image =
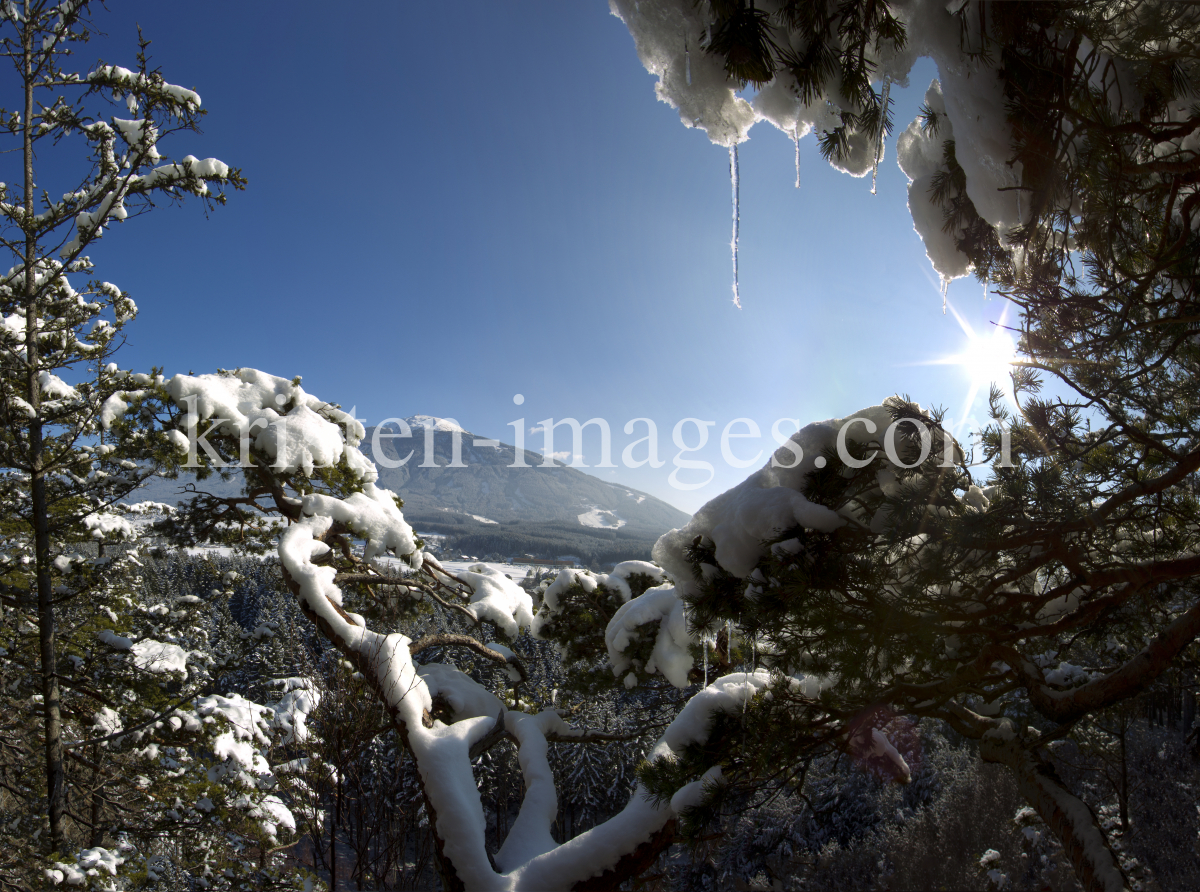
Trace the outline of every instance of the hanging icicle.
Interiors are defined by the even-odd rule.
[[[731,244],[733,280],[732,284],[733,296],[733,303],[738,309],[742,308],[739,291],[738,270],[739,212],[739,178],[737,144],[735,141],[730,148],[730,164],[732,191],[732,237]]]
[[[798,121],[793,127],[793,137],[795,156],[795,188],[800,189],[800,157],[798,139],[799,141],[798,128]]]
[[[876,195],[876,184],[878,168],[882,156],[886,131],[886,120],[890,89],[890,77],[885,75],[883,81],[878,139],[872,167],[872,186],[871,193]]]
[[[685,77],[687,86],[691,86],[692,82],[691,68],[690,63],[690,50],[687,39],[685,36]]]
[[[949,278],[943,276],[941,279],[941,290],[943,315],[945,315],[947,311],[947,305]]]
[[[983,296],[984,300],[987,300],[989,295],[990,277],[989,275],[985,274],[983,285]]]
[[[703,669],[704,687],[707,688],[708,684],[708,642],[707,637],[702,637],[703,661]]]

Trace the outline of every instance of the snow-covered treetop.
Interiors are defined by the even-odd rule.
[[[187,153],[172,161],[163,154],[163,140],[180,130],[196,130],[201,112],[201,97],[194,91],[168,82],[158,70],[150,67],[143,39],[134,69],[103,63],[84,73],[65,70],[62,66],[88,37],[87,2],[71,1],[57,4],[31,2],[0,17],[0,45],[18,64],[18,71],[36,99],[32,119],[21,121],[23,111],[1,112],[13,134],[28,130],[34,145],[74,134],[85,138],[92,155],[89,173],[73,181],[54,182],[50,171],[40,171],[32,203],[21,182],[0,185],[0,222],[37,234],[45,254],[56,253],[70,264],[111,225],[146,210],[155,195],[175,200],[187,194],[222,203],[224,187],[240,188],[245,184],[240,172],[215,158],[200,159]],[[29,75],[25,75],[22,61],[25,46],[30,46]]]

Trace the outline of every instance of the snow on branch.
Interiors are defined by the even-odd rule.
[[[671,838],[671,822],[700,799],[705,785],[719,780],[716,772],[687,784],[666,802],[656,801],[640,785],[621,814],[560,846],[550,834],[559,808],[547,751],[550,739],[586,739],[588,732],[570,727],[554,708],[531,714],[505,702],[459,670],[441,663],[415,664],[413,643],[405,635],[375,633],[359,616],[345,612],[337,569],[329,563],[332,541],[345,530],[363,542],[361,562],[367,569],[398,558],[416,570],[426,561],[392,494],[376,487],[377,469],[357,449],[365,432],[351,416],[304,392],[298,382],[245,369],[220,375],[176,376],[164,387],[180,413],[179,427],[195,434],[203,420],[212,423],[205,442],[215,446],[206,457],[213,465],[246,450],[248,475],[276,475],[272,488],[292,522],[279,534],[277,550],[286,581],[304,611],[361,673],[383,702],[416,763],[445,869],[469,890],[525,890],[565,888],[616,875]],[[515,741],[526,790],[517,819],[493,862],[488,855],[480,794],[472,773],[472,755],[500,735]],[[770,682],[767,671],[729,675],[692,698],[654,746],[651,759],[675,759],[690,745],[705,740],[717,711],[737,712]],[[671,604],[663,628],[674,650],[660,657],[663,672],[684,684],[691,659],[681,605],[668,585],[632,598],[631,580],[662,581],[662,570],[642,562],[629,562],[589,584],[610,586],[632,612],[657,599]],[[454,577],[466,588],[467,609],[509,637],[534,623],[529,595],[482,564]],[[357,491],[340,496],[312,492],[283,496],[283,481],[305,477],[335,465],[352,476]],[[485,643],[486,656],[513,663],[504,644]],[[179,451],[197,455],[202,451],[177,429]],[[243,741],[231,732],[226,749],[235,758]],[[434,639],[417,643],[416,649],[457,642]],[[587,577],[560,577],[560,589]],[[556,603],[557,590],[546,597],[551,611]],[[436,562],[430,563],[430,575],[439,578]]]
[[[766,122],[797,142],[813,132],[833,167],[859,178],[876,169],[891,127],[887,105],[891,84],[906,86],[915,61],[924,57],[936,62],[939,77],[929,85],[921,115],[906,128],[897,143],[897,160],[910,182],[908,196],[914,227],[924,242],[932,266],[945,282],[973,271],[975,262],[964,250],[968,220],[982,222],[1001,249],[1012,251],[1014,267],[1022,269],[1028,226],[1038,224],[1030,183],[1020,161],[1013,161],[1014,134],[1006,112],[1004,53],[995,44],[996,36],[980,33],[974,5],[928,0],[862,6],[887,18],[891,27],[864,24],[858,4],[830,4],[830,12],[801,17],[766,4],[761,11],[741,4],[698,4],[688,0],[611,0],[610,9],[628,28],[643,67],[657,77],[656,96],[677,110],[685,127],[702,129],[714,144],[731,149],[748,138],[754,123]],[[1103,73],[1116,61],[1124,70],[1126,61],[1084,39],[1070,60],[1080,71],[1070,74],[1096,91],[1107,114],[1137,117],[1145,99],[1130,77],[1113,80]],[[1062,131],[1063,152],[1089,138],[1087,126]],[[1160,154],[1184,148],[1185,133],[1175,134]],[[760,43],[738,41],[735,36],[762,29]],[[739,95],[749,80],[758,88],[749,100]],[[944,212],[951,203],[970,208],[970,213]],[[1176,121],[1187,116],[1182,101],[1171,114]],[[1058,231],[1064,246],[1074,238]]]
[[[86,82],[96,87],[108,87],[118,91],[131,91],[153,100],[177,107],[184,111],[191,112],[199,111],[201,104],[201,98],[197,92],[167,83],[159,74],[136,72],[116,65],[103,65],[88,73],[85,78]]]

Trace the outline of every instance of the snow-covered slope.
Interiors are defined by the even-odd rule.
[[[656,539],[660,534],[688,523],[689,515],[648,494],[564,466],[540,467],[543,456],[527,451],[523,455],[528,468],[508,468],[515,460],[515,447],[505,444],[475,446],[476,436],[448,420],[426,415],[408,417],[411,438],[379,439],[385,458],[394,461],[412,452],[404,466],[389,469],[379,462],[379,485],[398,493],[405,501],[404,515],[412,522],[446,520],[454,516],[488,526],[513,521],[530,521],[578,531],[612,530],[636,538]],[[173,481],[154,478],[132,496],[130,501],[151,500],[174,504],[182,498],[182,485],[195,482],[190,476]],[[226,496],[240,491],[240,478],[225,482],[214,475],[197,488]],[[462,467],[447,467],[452,463],[454,431],[460,431]],[[426,462],[426,429],[433,429],[434,447],[432,462]],[[372,459],[373,432],[370,428],[360,448]]]
[[[475,446],[476,434],[460,433],[463,467],[451,467],[454,423],[426,415],[407,418],[413,436],[402,439],[379,439],[385,459],[397,460],[412,451],[412,455],[401,468],[380,468],[380,485],[399,493],[405,502],[405,515],[415,520],[454,512],[500,523],[516,520],[559,523],[578,528],[604,529],[657,534],[685,524],[689,515],[646,493],[595,478],[579,470],[563,466],[541,468],[542,456],[526,451],[523,458],[529,468],[512,468],[517,451],[509,444]],[[426,428],[434,429],[433,461],[425,458]],[[369,429],[362,450],[372,457],[372,433]]]

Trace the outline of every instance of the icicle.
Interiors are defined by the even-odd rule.
[[[949,278],[943,276],[941,279],[941,290],[943,315],[945,315],[947,310],[947,302]]]
[[[741,309],[738,278],[739,207],[739,178],[737,145],[735,141],[730,148],[730,164],[732,191],[732,238],[731,243],[733,279],[732,287],[733,293],[733,302],[737,308]]]
[[[707,637],[702,637],[703,659],[704,687],[707,688],[708,684],[708,657],[707,653],[708,649],[708,644]]]
[[[990,278],[988,275],[985,275],[983,286],[983,296],[984,300],[988,299],[989,292]]]
[[[883,152],[886,129],[886,114],[890,91],[890,78],[886,74],[883,81],[879,131],[872,169],[872,186],[871,193],[876,195],[876,182],[879,163]]]
[[[795,188],[800,189],[800,157],[798,141],[798,121],[793,128],[793,138],[795,154],[795,169],[796,173],[795,182]]]
[[[690,51],[686,37],[685,38],[685,76],[687,85],[691,87],[692,81],[690,62]]]

